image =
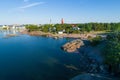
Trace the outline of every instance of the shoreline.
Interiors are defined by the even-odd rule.
[[[26,30],[24,30],[19,33],[23,34],[27,34],[33,36],[41,36],[52,37],[57,39],[58,38],[77,38],[84,39],[93,38],[97,36],[99,34],[95,33],[88,33],[74,34],[65,34],[67,33],[59,34],[55,34],[47,32],[46,34],[46,32],[38,31],[33,31],[29,32]]]

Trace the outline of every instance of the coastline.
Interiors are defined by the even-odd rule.
[[[47,32],[46,34],[46,32],[38,31],[33,31],[29,32],[26,30],[24,30],[19,33],[26,34],[33,36],[43,36],[57,38],[77,38],[84,39],[93,38],[97,36],[97,33],[88,33],[74,34],[65,34],[67,33],[59,34],[55,34]]]

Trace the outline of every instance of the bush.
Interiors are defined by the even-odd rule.
[[[96,37],[91,39],[90,41],[92,46],[96,46],[102,41],[102,37],[100,36],[96,36]]]
[[[120,66],[119,68],[120,62],[120,33],[113,33],[115,34],[108,35],[107,38],[107,43],[105,47],[104,52],[105,64],[109,65],[111,68],[109,71],[112,73],[118,74],[120,76],[119,72],[120,74]]]
[[[39,30],[39,27],[36,25],[27,25],[25,26],[27,30],[28,29],[30,31],[34,31]]]
[[[77,34],[81,33],[80,32],[79,30],[73,30],[72,33]]]
[[[88,40],[91,40],[92,38],[92,36],[88,36]]]

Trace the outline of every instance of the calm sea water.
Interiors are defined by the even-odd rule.
[[[79,58],[80,60],[79,54],[75,53],[71,54],[64,52],[60,47],[64,44],[70,40],[65,38],[57,39],[43,37],[24,35],[20,35],[16,37],[6,38],[4,38],[6,34],[12,33],[9,31],[3,31],[1,32],[0,33],[0,80],[68,80],[76,75],[80,72],[79,69],[79,65],[80,63]]]

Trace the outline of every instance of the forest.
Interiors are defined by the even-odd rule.
[[[79,33],[83,32],[98,31],[120,31],[120,23],[82,23],[80,24],[51,24],[37,25],[31,25],[33,24],[26,25],[26,28],[30,30],[30,31],[39,30],[44,32],[48,32],[57,33],[59,31],[63,31],[65,33]]]

